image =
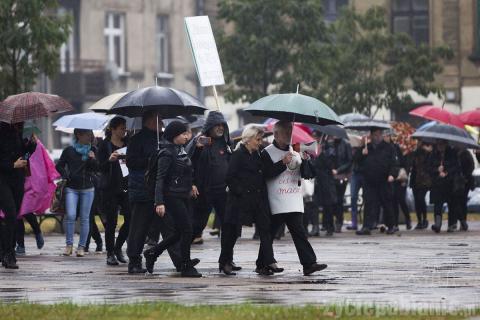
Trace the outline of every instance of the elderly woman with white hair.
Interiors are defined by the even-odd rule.
[[[235,275],[232,264],[233,258],[233,250],[237,239],[240,235],[242,225],[251,225],[255,222],[260,239],[260,247],[258,256],[256,272],[262,275],[271,275],[275,272],[280,272],[284,270],[276,266],[273,251],[271,233],[270,214],[268,206],[268,202],[259,149],[262,144],[264,132],[260,126],[248,125],[242,133],[242,139],[231,157],[226,178],[228,189],[227,208],[225,218],[222,226],[221,243],[221,253],[219,259],[219,271],[229,275]]]

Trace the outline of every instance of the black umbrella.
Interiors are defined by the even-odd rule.
[[[191,95],[183,91],[165,87],[155,86],[134,90],[125,95],[114,104],[111,109],[107,111],[107,114],[117,114],[132,117],[142,116],[145,111],[154,110],[163,118],[173,118],[180,115],[203,114],[207,109],[201,102]]]
[[[432,139],[439,140],[444,140],[448,141],[451,145],[456,146],[463,146],[463,147],[479,149],[480,147],[473,138],[469,135],[467,131],[451,125],[443,124],[436,124],[434,125],[422,130],[417,130],[412,136],[412,138],[417,138],[428,141],[428,142],[432,142]]]
[[[346,131],[344,128],[337,125],[327,125],[323,126],[315,125],[310,125],[310,126],[313,130],[318,131],[324,134],[329,136],[333,136],[342,139],[348,139],[348,136]]]
[[[347,129],[362,131],[368,131],[376,129],[386,130],[388,129],[392,129],[391,125],[388,122],[379,120],[370,119],[367,119],[363,120],[358,120],[346,123],[345,123],[344,127]]]

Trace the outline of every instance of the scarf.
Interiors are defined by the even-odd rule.
[[[88,154],[91,149],[91,144],[84,145],[74,141],[73,146],[76,152],[82,155],[82,161],[86,161],[88,158]]]

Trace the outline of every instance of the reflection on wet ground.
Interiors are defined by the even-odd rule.
[[[284,304],[293,305],[339,303],[390,305],[405,308],[468,308],[480,305],[480,230],[480,223],[472,223],[470,232],[443,233],[438,235],[430,231],[403,231],[400,235],[388,236],[379,233],[362,239],[350,232],[344,232],[331,238],[310,238],[319,262],[329,264],[328,269],[311,277],[304,277],[292,242],[289,236],[275,243],[276,257],[285,272],[271,277],[259,276],[253,272],[259,243],[250,239],[253,231],[249,228],[244,229],[244,238],[238,241],[235,253],[235,261],[244,267],[236,276],[230,277],[218,273],[219,238],[206,237],[204,245],[192,247],[192,256],[200,258],[199,270],[205,277],[198,279],[187,279],[179,277],[166,255],[159,258],[153,275],[127,275],[126,266],[110,267],[105,264],[106,254],[90,254],[83,258],[60,256],[64,239],[62,235],[48,235],[44,250],[37,250],[33,237],[27,237],[27,256],[19,258],[20,270],[0,270],[0,300],[4,302],[28,301],[42,303],[54,303],[65,301],[80,303],[129,303],[141,301],[168,301],[187,304],[220,304],[231,303]]]

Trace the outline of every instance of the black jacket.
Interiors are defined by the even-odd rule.
[[[383,141],[381,141],[375,148],[372,143],[368,143],[368,155],[364,156],[362,150],[355,153],[355,157],[362,167],[365,180],[366,183],[373,185],[387,183],[388,176],[396,176],[398,169],[396,161],[395,152],[392,145]]]
[[[261,156],[259,152],[250,153],[242,143],[232,155],[230,161],[226,178],[228,189],[227,207],[225,221],[228,223],[236,224],[240,222],[245,225],[250,225],[255,221],[255,217],[259,210],[268,210],[267,195],[265,181],[263,175]]]
[[[473,157],[469,150],[465,149],[460,151],[459,150],[458,156],[460,168],[462,174],[465,179],[466,189],[469,190],[473,190],[475,187],[473,176],[472,174],[475,168],[475,165]]]
[[[128,187],[128,178],[123,176],[120,166],[119,160],[114,162],[109,161],[110,155],[115,151],[124,147],[118,147],[112,144],[110,140],[106,139],[101,142],[99,146],[97,154],[97,158],[99,163],[101,176],[100,183],[100,187],[105,190],[112,193],[116,193],[125,191]]]
[[[148,167],[149,159],[157,154],[157,132],[144,127],[130,139],[126,157],[126,163],[129,170],[128,183],[129,199],[134,202],[138,201],[140,202],[153,201],[152,197],[147,193],[145,182],[145,172]]]
[[[165,196],[170,196],[184,198],[189,198],[192,190],[193,174],[192,162],[183,148],[166,141],[162,141],[161,150],[158,157],[155,192],[155,205],[159,205],[164,204]]]
[[[334,165],[338,175],[346,177],[350,175],[352,168],[353,161],[352,160],[352,149],[350,145],[342,139],[338,139],[334,141],[335,155],[335,161]]]
[[[430,189],[432,185],[431,155],[432,154],[427,152],[421,148],[417,148],[412,154],[411,168],[410,171],[411,172],[410,179],[410,188],[425,188]]]
[[[200,193],[212,193],[225,192],[226,186],[225,178],[228,168],[228,162],[232,153],[228,126],[221,112],[211,111],[208,115],[204,126],[202,130],[201,134],[208,136],[210,129],[217,125],[221,124],[225,126],[224,136],[217,139],[213,139],[212,144],[199,149],[197,146],[198,136],[191,140],[186,149],[192,160],[194,167],[194,183],[198,188]]]
[[[430,158],[430,163],[429,167],[432,178],[432,184],[430,196],[430,202],[432,203],[447,202],[453,195],[453,183],[457,174],[460,174],[460,167],[458,159],[458,152],[453,148],[447,145],[445,152],[441,153],[438,149],[435,148]],[[443,178],[439,176],[438,167],[443,164],[447,176]]]
[[[99,170],[98,160],[89,158],[84,161],[81,154],[77,152],[73,146],[70,146],[64,149],[56,166],[57,171],[61,174],[62,178],[67,180],[66,186],[73,189],[84,189],[93,188],[96,178],[95,173]],[[92,146],[92,151],[96,151]]]
[[[313,160],[313,166],[316,174],[315,179],[315,185],[313,199],[316,205],[319,206],[334,205],[337,201],[336,181],[331,170],[335,169],[335,157],[324,150],[319,156]]]
[[[31,154],[36,150],[36,144],[30,140],[28,142],[22,139],[22,133],[18,131],[12,126],[5,123],[0,123],[0,179],[4,179],[9,181],[23,184],[25,173],[25,169],[14,169],[14,164],[18,158],[23,157],[28,153]]]

